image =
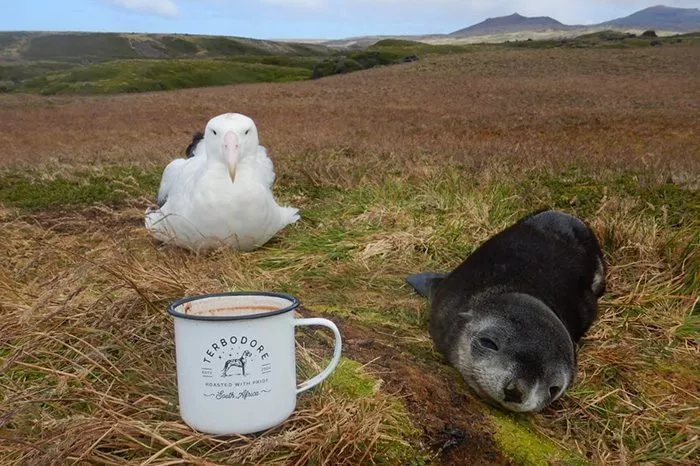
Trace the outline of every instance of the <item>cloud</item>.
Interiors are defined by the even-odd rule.
[[[108,0],[109,2],[130,10],[170,17],[177,16],[179,13],[179,8],[173,0]]]

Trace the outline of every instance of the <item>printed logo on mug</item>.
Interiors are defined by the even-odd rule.
[[[166,310],[174,317],[178,396],[182,420],[195,430],[217,435],[254,433],[279,425],[291,415],[296,406],[296,395],[323,381],[336,367],[341,354],[341,336],[334,322],[321,318],[294,319],[294,311],[300,304],[295,297],[281,293],[259,292],[232,292],[183,298],[172,303]],[[336,337],[333,359],[321,373],[297,386],[294,328],[301,325],[318,325],[330,328]]]

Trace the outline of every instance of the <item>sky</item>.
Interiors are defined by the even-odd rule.
[[[700,8],[700,0],[0,0],[0,30],[135,32],[183,33],[238,36],[265,39],[329,39],[368,35],[390,35],[448,33],[477,23],[487,18],[519,13],[526,16],[550,16],[566,24],[591,24],[625,16],[643,8],[659,4],[688,8]]]

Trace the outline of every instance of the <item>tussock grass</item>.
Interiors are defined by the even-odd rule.
[[[47,210],[11,210],[5,214],[1,230],[8,259],[0,283],[4,306],[0,327],[4,411],[0,448],[12,462],[62,462],[80,459],[110,464],[150,461],[155,464],[177,461],[223,464],[240,461],[279,464],[389,462],[419,454],[419,419],[407,417],[391,390],[348,360],[336,379],[302,398],[293,419],[259,439],[221,440],[193,433],[178,419],[171,324],[163,308],[179,296],[226,290],[271,289],[295,293],[308,308],[372,329],[430,366],[440,365],[427,334],[427,305],[402,285],[406,274],[420,270],[448,270],[481,242],[530,209],[528,198],[536,185],[540,205],[557,200],[563,189],[544,177],[465,174],[449,169],[420,183],[396,179],[352,189],[310,189],[306,186],[287,185],[280,195],[302,207],[302,222],[284,231],[263,249],[245,255],[218,251],[202,256],[154,245],[141,226],[141,209],[130,202],[114,209],[101,203],[53,214]],[[527,438],[503,443],[504,449],[542,435],[558,446],[532,445],[526,456],[513,451],[515,459],[580,456],[600,465],[664,461],[690,465],[697,457],[697,325],[698,222],[693,212],[676,212],[680,219],[657,215],[671,206],[658,202],[650,207],[643,193],[628,193],[612,178],[590,178],[607,194],[582,204],[610,262],[609,291],[602,301],[600,317],[580,348],[578,380],[567,395],[545,413],[514,422],[526,422]],[[323,352],[313,345],[316,356],[301,348],[300,375],[315,371]],[[511,424],[493,424],[502,435],[522,429]],[[682,189],[677,196],[691,199],[696,192]],[[386,345],[383,358],[395,351]]]
[[[250,438],[224,440],[194,433],[178,419],[172,329],[163,307],[174,297],[225,289],[279,289],[286,271],[247,273],[262,256],[218,254],[208,258],[156,249],[135,221],[139,210],[113,211],[103,207],[94,213],[122,226],[115,229],[98,221],[61,218],[61,229],[37,227],[29,218],[18,218],[1,226],[9,261],[0,288],[4,304],[1,326],[3,410],[0,428],[0,456],[15,464],[62,464],[76,460],[106,464],[172,464],[173,460],[206,464],[249,462],[256,464],[358,464],[368,458],[389,464],[417,455],[404,439],[413,429],[399,403],[386,393],[373,390],[377,382],[346,360],[331,380],[318,390],[300,398],[297,412],[285,425],[265,434],[261,441]],[[300,348],[300,375],[318,372],[318,358]]]

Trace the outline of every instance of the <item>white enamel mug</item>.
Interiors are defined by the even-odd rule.
[[[243,434],[258,432],[280,424],[290,416],[296,407],[296,398],[298,394],[319,384],[335,369],[341,354],[341,338],[338,328],[329,320],[321,318],[294,318],[294,311],[300,304],[295,297],[281,293],[261,292],[232,292],[183,298],[172,303],[167,310],[174,318],[177,384],[180,414],[185,423],[197,431],[218,435]],[[318,325],[330,328],[336,337],[333,359],[321,373],[297,386],[296,373],[295,327],[301,325]]]

